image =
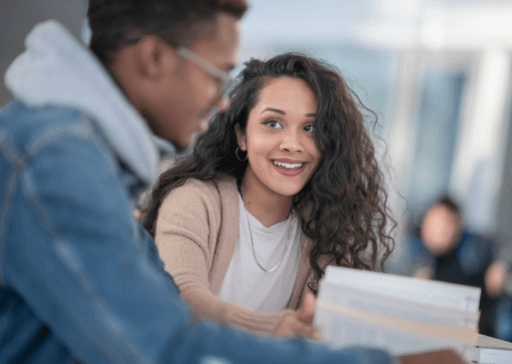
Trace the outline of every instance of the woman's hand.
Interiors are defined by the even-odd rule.
[[[418,354],[409,355],[398,357],[402,364],[466,364],[467,362],[462,359],[455,351],[451,350],[443,350],[441,351],[437,351]]]
[[[282,318],[274,330],[273,335],[283,337],[291,337],[300,336],[310,338],[317,341],[321,340],[321,334],[319,329],[311,325],[310,323],[315,311],[315,296],[309,291],[304,297],[302,304],[297,310],[290,313],[286,313]]]

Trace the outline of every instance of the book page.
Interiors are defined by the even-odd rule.
[[[336,347],[357,346],[371,346],[385,349],[396,355],[401,355],[448,348],[456,349],[468,361],[473,359],[476,355],[477,330],[479,315],[480,288],[433,281],[427,281],[394,275],[346,268],[328,267],[324,279],[320,281],[315,318],[315,324],[322,332],[323,340]]]
[[[487,336],[486,335],[478,334],[478,337],[476,346],[484,348],[492,348],[503,349],[512,350],[512,343],[507,341],[502,340]]]
[[[350,288],[340,288],[339,286],[323,280],[320,283],[318,299],[346,307],[374,313],[421,323],[471,328],[477,327],[479,318],[479,312],[463,311],[447,308],[443,308],[386,296],[378,294],[374,294]]]
[[[475,349],[473,345],[456,340],[442,339],[412,333],[366,322],[363,320],[348,316],[321,308],[316,311],[315,324],[322,332],[323,341],[336,348],[355,346],[360,346],[380,348],[388,351],[393,355],[403,355],[441,349],[449,348],[457,350],[465,359],[470,360],[475,357]]]
[[[373,293],[382,296],[450,309],[474,312],[478,312],[481,289],[479,288],[448,283],[429,280],[422,280],[410,277],[406,277],[383,273],[373,272],[347,268],[328,266],[323,280],[336,285]]]
[[[512,350],[503,349],[487,348],[477,348],[477,351],[475,355],[473,360],[479,363],[486,364],[508,364],[512,363]]]

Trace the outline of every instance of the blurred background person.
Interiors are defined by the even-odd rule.
[[[441,281],[478,287],[482,289],[480,303],[481,315],[479,325],[480,333],[507,340],[511,338],[512,332],[508,332],[503,328],[510,325],[503,321],[510,320],[504,312],[500,312],[500,308],[509,299],[504,293],[508,274],[505,263],[497,259],[495,252],[496,248],[494,241],[474,233],[469,227],[464,224],[460,208],[456,202],[448,196],[443,196],[434,203],[425,214],[419,226],[415,229],[412,237],[407,247],[408,251],[407,257],[411,259],[414,267],[414,276],[423,279],[433,279]]]

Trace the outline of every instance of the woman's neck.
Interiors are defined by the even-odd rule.
[[[247,179],[243,178],[241,184],[241,192],[246,210],[266,227],[269,227],[287,219],[290,213],[293,201],[293,196],[284,196],[267,189],[263,185],[255,183],[247,182]]]

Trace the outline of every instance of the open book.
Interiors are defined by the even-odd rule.
[[[441,282],[424,280],[388,274],[337,267],[328,267],[325,276],[320,283],[314,324],[322,331],[323,340],[336,347],[347,346],[362,346],[383,348],[395,355],[399,355],[451,348],[456,350],[468,361],[480,358],[482,353],[476,346],[478,338],[477,329],[480,314],[479,310],[480,288]]]

